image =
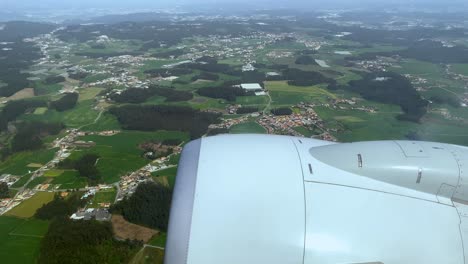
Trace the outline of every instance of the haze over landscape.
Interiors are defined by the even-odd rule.
[[[363,1],[339,0],[320,1],[176,0],[152,1],[148,0],[16,1],[0,0],[0,249],[0,261],[7,263],[124,263],[162,263],[172,194],[182,148],[191,140],[214,135],[251,133],[295,136],[338,142],[381,140],[425,140],[468,146],[468,5],[466,1],[421,0]]]

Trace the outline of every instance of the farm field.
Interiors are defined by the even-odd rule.
[[[257,134],[264,134],[267,132],[266,131],[262,126],[255,122],[246,122],[248,123],[244,123],[232,126],[229,133],[236,134],[250,133]]]
[[[12,188],[19,188],[25,185],[29,180],[32,176],[32,174],[27,174],[23,176],[17,181],[12,185]]]
[[[36,210],[49,202],[53,200],[54,194],[55,193],[49,192],[39,192],[30,198],[26,200],[6,213],[5,215],[18,217],[23,218],[29,218],[33,216],[35,214]]]
[[[36,108],[34,112],[35,115],[42,115],[49,109],[45,107],[38,107],[40,108]]]
[[[152,176],[156,178],[163,177],[165,177],[167,180],[170,187],[173,188],[175,184],[175,180],[177,172],[177,167],[173,167],[158,171],[152,173]]]
[[[267,90],[269,90],[272,98],[272,104],[275,106],[289,106],[297,104],[301,102],[318,103],[325,103],[332,99],[336,98],[336,95],[327,91],[325,88],[320,85],[303,87],[299,86],[293,86],[289,85],[284,81],[270,81],[265,84]]]
[[[130,262],[130,264],[163,264],[164,256],[164,250],[163,250],[156,248],[148,247],[144,247],[144,248],[140,250]]]
[[[87,186],[87,179],[83,177],[80,177],[79,173],[77,171],[73,170],[67,170],[58,176],[52,179],[51,184],[60,184],[60,189],[70,189],[83,188]]]
[[[162,232],[153,237],[148,243],[149,244],[155,246],[161,247],[163,248],[165,247],[167,238],[167,234]]]
[[[57,112],[59,111],[49,109],[45,113],[41,115],[27,114],[22,116],[21,119],[27,121],[57,122],[61,122],[65,125],[70,128],[76,128],[92,124],[96,120],[99,115],[99,111],[93,110],[94,100],[85,100],[80,102],[72,109],[62,112]]]
[[[300,133],[304,136],[307,137],[311,137],[315,135],[315,133],[309,129],[306,128],[302,126],[300,127],[298,127],[292,128],[296,131]]]
[[[26,184],[26,188],[32,189],[36,187],[39,183],[40,184],[44,183],[49,180],[49,178],[43,177],[38,177],[34,179],[27,185]]]
[[[94,153],[99,155],[100,157],[97,163],[97,167],[106,183],[112,183],[118,181],[121,175],[140,168],[150,163],[150,160],[143,158],[141,149],[139,149],[138,145],[144,142],[152,140],[161,141],[167,139],[180,139],[186,141],[188,140],[188,134],[181,132],[171,132],[167,131],[151,132],[145,132],[125,131],[113,136],[87,136],[80,138],[83,140],[96,142],[96,146],[92,148],[81,151],[74,152],[71,157],[76,157],[88,153]]]
[[[62,170],[47,170],[44,174],[45,177],[56,177],[64,173],[64,171]]]
[[[42,149],[42,150],[22,152],[14,154],[6,159],[5,161],[0,164],[0,174],[6,173],[16,175],[23,175],[36,169],[32,167],[27,166],[34,163],[44,164],[50,161],[54,156],[56,149]]]
[[[127,221],[120,215],[112,215],[111,222],[116,236],[122,239],[128,239],[132,240],[136,239],[146,242],[150,241],[150,239],[156,235],[158,235],[159,231],[131,223]]]
[[[110,189],[112,190],[105,190],[97,192],[94,197],[92,203],[87,207],[92,208],[98,208],[102,207],[98,204],[103,203],[114,203],[117,192],[115,189]]]
[[[459,74],[463,74],[462,75],[468,76],[468,64],[454,64],[453,66],[452,64],[453,70],[453,71]]]
[[[0,216],[0,258],[2,263],[22,264],[25,263],[35,263],[36,260],[39,254],[40,241],[47,231],[48,226],[48,222],[34,219],[24,219],[8,216]]]
[[[338,139],[343,142],[361,141],[370,140],[389,140],[397,138],[404,138],[406,134],[413,130],[417,129],[417,124],[406,122],[400,122],[395,117],[399,112],[398,107],[393,108],[395,112],[384,112],[370,113],[354,110],[334,110],[324,107],[316,107],[315,109],[318,115],[330,126],[336,125],[345,131],[334,134]]]

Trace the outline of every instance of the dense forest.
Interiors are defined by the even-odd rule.
[[[365,75],[362,80],[351,81],[349,84],[351,90],[358,93],[365,99],[385,103],[399,105],[404,112],[405,113],[397,117],[401,120],[416,122],[419,122],[422,116],[426,113],[428,102],[422,99],[420,95],[416,90],[408,79],[403,76],[396,73],[388,72],[382,72],[378,73],[370,73]]]
[[[124,129],[149,131],[158,130],[180,131],[189,132],[192,138],[199,138],[206,132],[209,125],[219,121],[220,114],[207,112],[203,112],[188,107],[170,106],[157,106],[127,105],[125,106],[110,108],[110,113],[116,116],[118,120]]]
[[[170,102],[187,101],[192,99],[194,95],[190,92],[186,91],[175,90],[174,88],[165,88],[157,86],[152,86],[147,89],[136,88],[132,88],[125,90],[119,94],[115,93],[108,96],[114,101],[120,103],[133,103],[135,104],[144,102],[151,97],[155,95],[158,95],[166,98],[165,101]]]
[[[258,107],[242,107],[237,109],[236,114],[247,114],[251,113],[258,112]]]
[[[288,84],[298,86],[310,86],[323,83],[329,83],[334,82],[334,80],[326,77],[322,74],[318,72],[306,71],[305,71],[298,69],[291,68],[287,68],[282,71],[282,77],[284,80],[288,80]]]
[[[60,112],[67,111],[65,110],[73,109],[76,105],[79,97],[79,93],[67,93],[59,99],[50,103],[50,108],[54,109]]]
[[[58,217],[59,218],[68,217],[74,213],[77,209],[86,205],[86,200],[82,200],[79,193],[72,193],[68,198],[63,198],[57,193],[56,193],[53,200],[39,208],[36,212],[35,215],[36,218],[44,220],[51,220]]]
[[[15,153],[20,151],[40,149],[43,145],[42,139],[47,136],[52,135],[57,135],[64,128],[63,124],[59,123],[28,122],[26,123],[21,123],[17,125],[17,131],[11,142],[11,152]]]
[[[30,110],[34,109],[38,107],[47,107],[47,102],[40,100],[17,100],[15,101],[11,101],[7,103],[0,113],[0,130],[6,130],[8,122],[13,121],[19,116]]]
[[[65,77],[61,76],[50,76],[48,77],[44,80],[44,84],[51,85],[59,83],[64,82],[66,81]]]
[[[194,81],[201,80],[218,81],[219,79],[219,75],[211,73],[205,72],[201,72],[201,73],[194,76],[191,80]]]
[[[41,241],[38,263],[56,264],[63,263],[127,263],[136,251],[141,247],[141,243],[128,241],[122,242],[114,239],[111,225],[109,222],[87,221],[75,221],[65,218],[57,218],[51,222],[47,233]]]
[[[301,55],[303,56],[300,56],[296,59],[295,63],[301,65],[318,65],[313,57],[306,55]]]
[[[290,115],[294,112],[290,109],[291,108],[285,107],[281,108],[276,108],[271,110],[271,113],[274,115],[279,116],[286,115]]]
[[[114,214],[121,214],[127,221],[152,228],[158,229],[163,231],[167,231],[172,194],[172,192],[170,188],[159,183],[151,182],[147,182],[139,185],[133,195],[129,198],[125,199],[111,207],[111,212]]]
[[[168,102],[173,102],[188,101],[192,99],[193,99],[193,93],[186,91],[174,90],[176,89],[170,88],[160,88],[155,90],[155,94],[166,98],[165,101]]]
[[[96,163],[99,158],[97,154],[88,153],[79,158],[80,159],[75,160],[68,158],[62,161],[58,165],[58,167],[64,169],[73,169],[77,170],[82,177],[87,177],[89,185],[95,185],[101,182],[101,176],[99,171],[96,166]]]
[[[429,100],[434,103],[439,104],[446,104],[452,106],[450,107],[458,108],[461,106],[459,98],[454,95],[448,94],[446,95],[435,95],[430,97]]]
[[[6,86],[0,86],[0,96],[8,97],[23,89],[32,87],[32,83],[27,79],[31,76],[23,71],[29,68],[33,61],[39,59],[41,56],[39,48],[35,47],[33,43],[18,40],[8,46],[12,50],[4,49],[0,49],[0,66],[0,81],[6,84]]]
[[[10,194],[8,186],[6,182],[1,182],[0,185],[0,199],[9,198],[10,196]]]
[[[57,28],[57,25],[52,24],[32,22],[20,21],[13,21],[11,22],[1,23],[5,25],[0,32],[0,42],[13,42],[25,38],[29,38],[34,37],[38,35],[48,33],[52,31],[53,29]]]

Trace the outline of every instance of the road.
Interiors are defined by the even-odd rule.
[[[271,104],[273,101],[269,92],[266,92],[267,95],[269,99],[267,106],[264,108],[263,113],[264,115],[267,114],[267,113],[271,106]]]

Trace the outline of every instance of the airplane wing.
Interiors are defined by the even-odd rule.
[[[428,142],[388,141],[337,144],[319,140],[279,136],[246,135],[205,137],[187,145],[182,154],[173,198],[166,249],[165,264],[253,263],[338,263],[347,264],[382,263],[389,264],[412,263],[463,264],[466,250],[468,230],[468,189],[464,182],[463,162],[468,161],[468,148],[452,145]]]

